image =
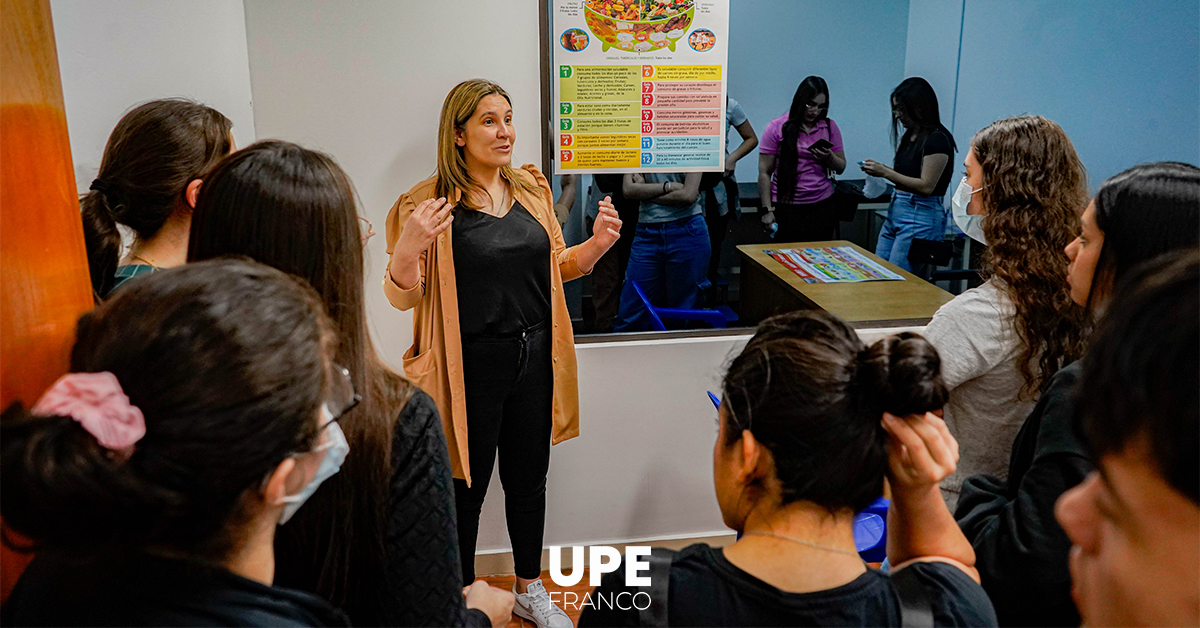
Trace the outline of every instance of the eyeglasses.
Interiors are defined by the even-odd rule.
[[[360,227],[361,242],[365,246],[370,238],[375,235],[372,224],[369,220],[361,216],[358,216]]]
[[[330,417],[319,429],[318,433],[337,421],[361,402],[361,396],[355,392],[348,369],[333,363],[332,367],[333,373],[330,395],[324,405]]]
[[[805,105],[806,109],[811,109],[815,110],[819,112],[828,110],[828,105],[819,104],[814,102],[810,102]]]

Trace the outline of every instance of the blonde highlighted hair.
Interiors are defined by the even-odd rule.
[[[498,94],[511,104],[511,98],[501,86],[487,79],[471,79],[456,85],[447,95],[441,111],[438,134],[438,152],[436,194],[452,201],[455,189],[463,192],[462,205],[472,209],[480,209],[471,198],[470,191],[486,196],[487,192],[467,171],[463,150],[455,142],[457,130],[463,130],[468,120],[473,116],[481,101],[488,96]],[[519,176],[510,164],[501,167],[501,176],[511,184],[536,193],[538,188],[535,184]]]

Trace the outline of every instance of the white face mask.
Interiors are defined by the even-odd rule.
[[[297,494],[281,498],[286,504],[278,524],[284,524],[292,517],[309,497],[315,492],[322,482],[336,474],[340,469],[350,449],[344,434],[337,422],[332,422],[326,429],[328,433],[328,441],[312,451],[315,452],[326,451],[325,455],[318,469],[308,484]],[[322,405],[322,416],[331,421],[332,417],[326,407]]]
[[[987,244],[982,227],[983,215],[972,215],[967,213],[967,208],[973,195],[984,188],[972,189],[964,176],[952,198],[951,204],[953,217],[956,225],[969,237],[981,243]]]

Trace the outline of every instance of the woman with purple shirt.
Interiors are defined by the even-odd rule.
[[[763,210],[762,221],[765,225],[778,224],[777,240],[783,242],[802,242],[832,239],[838,219],[832,202],[833,186],[828,177],[829,170],[840,174],[846,166],[841,133],[835,122],[827,117],[829,106],[829,93],[825,79],[810,75],[802,81],[796,90],[789,112],[771,121],[767,126],[760,146],[758,187]]]

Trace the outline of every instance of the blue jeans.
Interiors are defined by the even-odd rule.
[[[650,320],[644,305],[630,282],[637,282],[651,302],[663,307],[678,308],[691,308],[695,306],[700,291],[707,286],[707,271],[711,249],[704,216],[697,214],[688,218],[662,223],[638,223],[632,245],[614,331],[643,331],[650,328]]]
[[[910,272],[915,272],[907,259],[913,238],[942,240],[944,236],[946,216],[943,204],[943,197],[925,196],[895,190],[889,206],[887,219],[880,234],[875,251],[876,255]]]

